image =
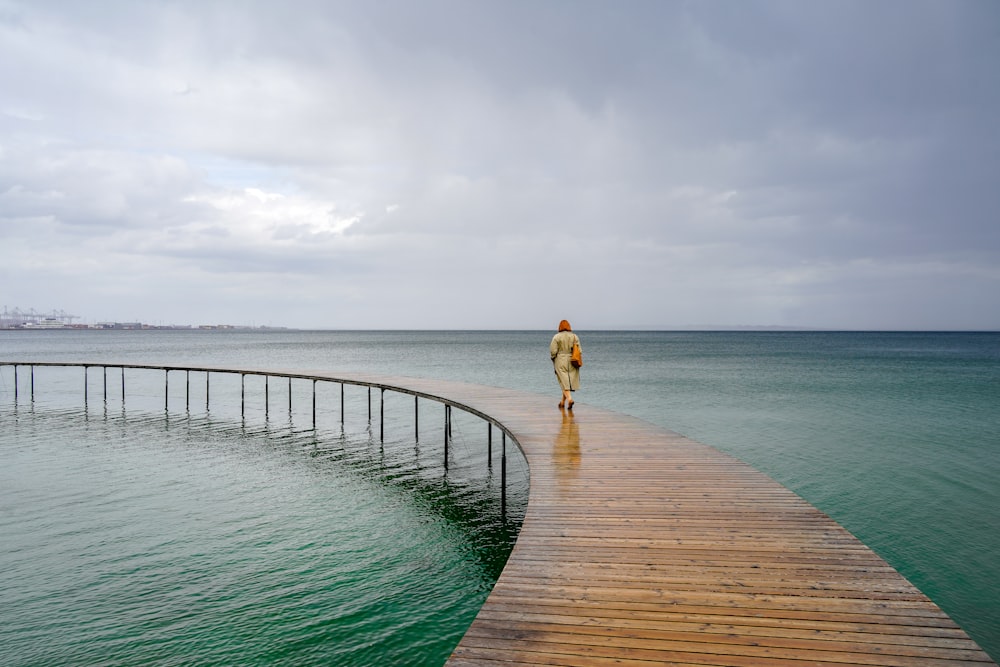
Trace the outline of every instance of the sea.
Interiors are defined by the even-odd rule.
[[[0,332],[0,362],[87,362],[92,368],[25,367],[0,369],[0,666],[83,665],[443,665],[503,568],[522,520],[531,473],[511,443],[501,453],[496,432],[473,415],[453,414],[446,466],[443,406],[404,395],[330,384],[307,381],[220,374],[104,369],[99,364],[160,364],[379,374],[442,379],[521,389],[560,398],[547,353],[551,331],[52,330]],[[953,617],[997,661],[1000,652],[1000,332],[587,331],[579,331],[585,359],[576,410],[597,406],[636,416],[732,454],[791,489],[855,534]],[[503,454],[509,473],[499,474]]]

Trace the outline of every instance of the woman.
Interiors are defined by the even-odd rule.
[[[567,320],[562,320],[559,325],[559,330],[553,337],[550,344],[550,355],[552,359],[555,374],[562,390],[563,397],[558,406],[561,410],[564,406],[572,411],[574,403],[570,393],[579,388],[579,369],[571,364],[571,357],[574,344],[580,345],[578,336],[572,332],[571,326]]]

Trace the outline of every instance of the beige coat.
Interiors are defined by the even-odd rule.
[[[571,365],[571,356],[574,343],[579,344],[579,337],[571,331],[562,331],[554,335],[550,344],[550,355],[553,361],[554,371],[560,386],[564,390],[568,389],[574,391],[579,388],[580,380],[579,369]]]

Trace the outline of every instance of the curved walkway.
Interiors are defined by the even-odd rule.
[[[352,379],[440,398],[500,424],[514,438],[528,460],[530,475],[529,501],[521,532],[506,566],[484,606],[448,661],[450,667],[473,665],[634,665],[924,665],[995,664],[944,612],[844,528],[787,489],[746,464],[711,447],[629,416],[578,403],[573,412],[556,409],[557,397],[447,381],[351,375]]]
[[[222,372],[246,372],[367,385],[441,400],[495,422],[514,438],[528,460],[530,475],[529,501],[521,532],[506,566],[481,611],[449,659],[449,666],[486,665],[642,666],[661,665],[994,665],[988,656],[930,600],[837,523],[762,473],[715,449],[635,418],[578,403],[572,414],[556,409],[557,397],[461,383],[410,378],[274,370],[202,369]]]
[[[453,666],[501,664],[506,665],[930,665],[993,664],[989,657],[930,600],[837,523],[770,478],[720,451],[634,418],[579,403],[571,414],[556,409],[557,398],[501,389],[442,382],[393,378],[393,382],[456,401],[505,425],[528,459],[531,484],[526,516],[514,550],[493,591],[447,664]]]

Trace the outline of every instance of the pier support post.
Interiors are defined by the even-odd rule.
[[[380,396],[380,442],[384,442],[384,401],[385,389],[381,387]]]
[[[414,411],[415,433],[415,441],[419,443],[419,397],[415,395],[414,398]]]
[[[205,404],[206,408],[205,408],[207,413],[209,410],[210,381],[209,379],[210,373],[206,370],[206,400]]]
[[[102,366],[103,376],[103,400],[106,405],[107,401],[107,366]]]
[[[169,410],[169,369],[165,369],[165,410]]]
[[[84,365],[84,402],[86,407],[88,400],[88,366]]]
[[[18,368],[17,364],[14,364],[14,393],[15,405],[18,400]]]
[[[126,367],[122,366],[121,371],[121,377],[122,399],[123,406],[125,402],[125,368]]]
[[[288,407],[290,416],[292,412],[292,379],[290,376],[288,379]]]
[[[186,376],[186,397],[185,408],[186,412],[190,412],[190,370],[185,370]]]
[[[265,419],[269,418],[269,376],[265,375]]]
[[[313,429],[317,428],[316,427],[316,386],[317,380],[313,379],[312,386],[312,419]]]
[[[30,394],[31,402],[34,403],[35,393],[34,388],[35,390],[35,384],[34,367],[33,364],[30,368],[30,375],[31,379],[30,384]]]
[[[487,421],[488,429],[488,469],[492,469],[492,423]]]
[[[340,422],[342,427],[344,426],[345,420],[344,405],[345,407],[345,390],[343,381],[340,385]]]
[[[241,374],[241,417],[245,417],[245,374]]]

